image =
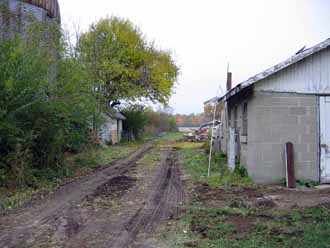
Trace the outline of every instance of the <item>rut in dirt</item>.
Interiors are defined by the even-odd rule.
[[[166,152],[165,158],[161,163],[159,170],[153,180],[153,185],[145,206],[138,210],[135,215],[125,222],[117,236],[105,244],[105,247],[121,248],[132,247],[145,247],[142,245],[135,245],[137,235],[142,233],[147,235],[153,231],[162,221],[168,220],[177,217],[179,213],[184,200],[184,191],[180,175],[180,170],[178,164],[177,152],[170,150]]]
[[[35,245],[48,244],[48,239],[58,233],[64,232],[67,238],[73,237],[80,232],[81,227],[82,217],[76,206],[80,204],[85,199],[94,194],[105,193],[100,191],[112,186],[107,184],[113,178],[119,177],[117,180],[124,182],[122,185],[126,185],[126,178],[120,176],[124,174],[133,168],[138,160],[142,158],[154,145],[154,142],[150,142],[126,158],[115,162],[112,166],[99,170],[90,175],[72,182],[59,188],[56,192],[41,202],[19,210],[12,214],[6,216],[0,217],[0,247],[12,248],[13,247],[35,247]]]

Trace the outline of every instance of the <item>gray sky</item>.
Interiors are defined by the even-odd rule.
[[[129,19],[139,26],[149,40],[154,40],[162,48],[172,50],[178,63],[181,67],[181,72],[175,94],[172,98],[170,104],[176,113],[195,113],[202,112],[204,101],[215,96],[220,83],[225,89],[227,62],[230,61],[230,68],[233,73],[234,85],[275,64],[292,55],[305,45],[310,46],[322,41],[330,37],[330,0],[196,0],[95,0],[91,1],[73,0],[59,0],[64,24],[69,26],[71,22],[79,23],[82,29],[86,29],[88,25],[102,17],[114,15]]]

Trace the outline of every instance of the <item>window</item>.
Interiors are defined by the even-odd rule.
[[[238,127],[238,119],[237,106],[235,106],[234,109],[234,123],[235,133]]]
[[[240,139],[239,135],[238,122],[238,111],[237,104],[234,108],[234,122],[235,138],[235,142],[238,143],[239,143],[239,137]]]
[[[242,111],[242,136],[247,136],[248,134],[248,104],[246,101],[244,104],[243,102]]]
[[[229,109],[228,112],[228,126],[231,127],[232,123],[231,124],[232,118],[231,113],[231,109]]]

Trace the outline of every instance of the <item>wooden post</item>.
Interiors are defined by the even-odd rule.
[[[295,174],[294,161],[294,153],[293,144],[290,142],[289,142],[285,144],[285,149],[286,167],[286,179],[287,187],[290,188],[295,188],[296,186]]]

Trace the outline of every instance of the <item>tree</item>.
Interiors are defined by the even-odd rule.
[[[174,117],[176,117],[176,122],[177,126],[182,127],[184,127],[185,120],[185,116],[180,114],[178,114]]]
[[[152,43],[148,43],[139,29],[129,21],[115,17],[102,19],[97,23],[90,26],[88,32],[81,34],[79,42],[79,54],[91,75],[94,82],[94,88],[98,91],[102,92],[103,102],[106,104],[115,104],[121,100],[132,100],[147,99],[154,102],[167,103],[172,92],[173,87],[178,75],[179,70],[174,61],[170,52],[157,49]]]
[[[131,137],[138,139],[143,132],[145,127],[148,122],[147,109],[145,106],[137,104],[133,104],[135,105],[129,105],[122,109],[121,111],[127,119],[123,122],[123,129],[127,131]]]
[[[214,115],[214,108],[215,106],[211,104],[206,104],[208,105],[204,105],[204,115],[207,120],[208,118],[208,121],[213,121]],[[215,118],[218,120],[222,119],[221,118],[221,113],[224,108],[224,104],[222,103],[218,103],[216,107],[216,114]]]
[[[157,135],[162,132],[177,131],[177,127],[175,119],[172,114],[169,114],[169,109],[167,108],[161,110],[155,111],[150,107],[138,104],[134,104],[132,105],[128,105],[121,110],[124,115],[125,115],[127,119],[123,125],[124,130],[128,131],[130,135],[135,138],[139,138],[142,134],[145,135]]]

